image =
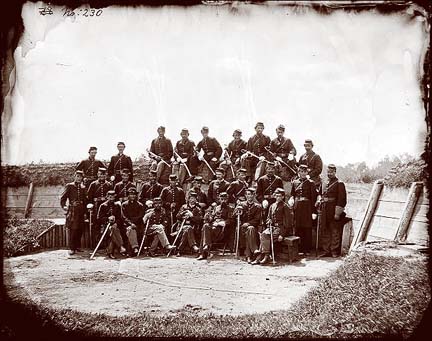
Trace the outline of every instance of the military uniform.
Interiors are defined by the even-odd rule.
[[[323,183],[319,190],[319,195],[321,195],[321,223],[320,228],[322,239],[322,248],[326,254],[339,255],[342,227],[342,218],[346,215],[343,211],[347,202],[347,197],[344,183],[335,178]],[[338,219],[334,218],[338,215]]]
[[[122,226],[122,218],[121,205],[115,202],[107,200],[99,206],[97,215],[97,219],[98,223],[101,228],[101,234],[102,234],[107,225],[110,216],[114,216],[115,220],[112,224],[109,233],[110,239],[107,250],[108,255],[113,255],[116,250],[120,250],[123,246],[123,239],[120,230]]]
[[[130,157],[124,154],[118,154],[113,156],[112,155],[108,168],[108,176],[113,176],[115,177],[114,184],[118,183],[118,182],[122,181],[121,173],[124,169],[128,169],[130,173],[129,176],[129,181],[133,182],[133,168],[132,161]]]
[[[83,160],[77,165],[76,170],[79,171],[83,171],[84,175],[84,185],[85,185],[87,189],[93,181],[97,179],[97,173],[99,168],[106,168],[106,167],[102,161],[95,159],[89,158]]]
[[[173,147],[170,139],[166,138],[165,136],[161,137],[155,138],[151,143],[150,151],[154,154],[158,156],[167,163],[170,164],[173,153]],[[159,181],[161,176],[165,170],[167,166],[163,161],[157,161],[154,157],[150,156],[155,159],[152,165],[152,169],[156,169],[157,173],[157,181]]]
[[[244,166],[244,162],[241,158],[245,151],[247,147],[247,142],[242,139],[237,139],[239,140],[233,139],[228,145],[226,149],[225,160],[221,162],[220,167],[225,168],[226,178],[229,181],[235,180],[236,176],[235,175],[238,170]],[[241,130],[237,130],[233,133],[239,132],[241,135]]]
[[[207,197],[209,206],[213,203],[217,203],[220,193],[225,192],[228,188],[229,184],[230,183],[225,180],[220,181],[216,179],[216,180],[211,181],[208,188],[208,193]]]
[[[180,241],[178,248],[178,251],[182,251],[188,248],[197,248],[196,236],[199,235],[199,231],[201,226],[203,217],[202,210],[198,204],[192,206],[188,203],[182,206],[176,216],[179,222],[178,227],[178,233],[181,225],[181,221],[185,218],[183,225],[182,233]],[[186,213],[189,212],[193,215],[191,216],[187,216]]]
[[[157,182],[153,183],[147,182],[142,186],[142,188],[139,195],[139,200],[144,206],[148,200],[152,200],[155,198],[160,196],[164,186],[163,186]]]
[[[66,222],[65,226],[69,229],[70,233],[69,244],[70,250],[75,251],[80,247],[80,243],[82,234],[83,233],[87,199],[86,194],[86,189],[84,185],[80,183],[76,182],[71,182],[66,185],[62,194],[61,193],[60,202],[61,207],[65,207],[67,201],[69,201],[69,209],[66,216]]]
[[[155,251],[159,243],[159,241],[164,249],[170,245],[167,237],[165,231],[168,225],[168,217],[166,211],[163,207],[149,209],[143,219],[144,225],[148,225],[147,232],[146,236],[153,236],[153,239],[151,243],[150,250],[151,255]]]
[[[294,219],[295,233],[300,239],[300,251],[306,253],[310,252],[312,245],[312,228],[313,222],[312,217],[312,213],[315,213],[315,204],[317,197],[317,191],[313,181],[306,179],[302,179],[298,178],[293,181],[292,186],[291,195],[294,199]]]
[[[197,175],[198,171],[198,161],[195,155],[195,143],[188,139],[184,140],[182,139],[177,142],[175,148],[176,153],[183,159],[186,159],[186,164],[192,176]],[[179,172],[178,176],[180,184],[183,184],[188,175],[185,167],[180,164],[179,167]]]
[[[170,215],[170,226],[174,225],[174,218],[182,205],[185,204],[185,196],[184,192],[180,187],[176,186],[172,187],[173,186],[166,186],[162,191],[160,196],[162,200],[162,204],[166,211]],[[174,202],[175,207],[171,207]],[[172,213],[172,220],[171,218]]]
[[[308,173],[310,177],[310,179],[314,182],[316,186],[319,186],[321,182],[320,174],[321,174],[323,166],[323,163],[320,156],[313,151],[311,151],[306,153],[301,156],[298,163],[301,165],[306,165],[308,168]]]
[[[281,157],[282,161],[289,165],[291,169],[282,163],[279,163],[278,168],[278,174],[284,182],[289,182],[284,187],[285,191],[290,194],[291,189],[289,185],[292,178],[296,176],[296,163],[295,159],[291,160],[290,161],[288,157],[290,153],[294,156],[296,155],[296,150],[291,140],[291,139],[282,136],[276,138],[271,141],[270,146],[270,151],[277,157]]]
[[[142,240],[144,225],[143,227],[144,206],[139,201],[135,200],[132,201],[128,199],[122,203],[122,218],[126,228],[126,235],[129,242],[129,246],[134,249],[139,247],[138,240]]]
[[[258,201],[262,202],[263,200],[267,200],[270,204],[276,201],[273,195],[275,190],[278,188],[283,188],[283,184],[282,180],[279,176],[267,174],[262,176],[262,177],[258,179],[256,193]]]
[[[247,182],[239,179],[237,179],[229,184],[228,188],[226,190],[229,196],[229,202],[231,203],[235,203],[239,200],[245,200],[245,194],[248,187],[249,187]]]
[[[199,206],[203,209],[205,209],[206,208],[208,204],[208,200],[207,195],[203,190],[196,188],[193,187],[187,192],[186,197],[186,201],[188,201],[191,192],[197,193],[196,194],[197,202]]]
[[[202,149],[204,153],[203,157],[214,171],[218,166],[220,158],[222,154],[222,149],[219,143],[216,139],[211,137],[205,137],[197,144],[196,151],[200,152]],[[214,174],[210,174],[210,171],[206,165],[203,165],[204,162],[202,163],[203,175],[207,180],[212,178]],[[209,130],[204,126],[202,130]],[[215,161],[211,160],[215,157]]]
[[[121,181],[117,183],[116,183],[114,187],[114,190],[116,194],[116,198],[121,202],[128,200],[128,192],[129,188],[133,188],[135,187],[133,183],[129,181],[125,182]]]
[[[242,208],[240,218],[240,226],[241,230],[240,241],[240,248],[244,248],[245,256],[250,258],[258,249],[258,234],[261,223],[262,213],[262,209],[261,205],[256,202],[249,203],[249,202],[242,203]]]
[[[268,153],[265,148],[265,147],[269,146],[270,142],[271,142],[269,137],[263,134],[256,134],[248,140],[247,146],[247,150],[253,153],[260,158],[262,156],[267,157]],[[246,161],[246,166],[248,170],[248,175],[256,181],[264,174],[264,169],[265,163],[264,161],[260,161],[253,156],[249,156]]]
[[[107,192],[111,190],[112,190],[112,184],[106,180],[102,181],[101,182],[98,178],[97,180],[93,181],[90,185],[87,192],[88,200],[95,205],[95,211],[98,212],[99,206],[106,200]]]

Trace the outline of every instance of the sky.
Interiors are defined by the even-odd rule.
[[[209,126],[211,135],[218,139],[222,146],[231,140],[234,129],[242,129],[244,140],[253,135],[256,121],[265,122],[265,133],[274,139],[276,127],[282,123],[297,149],[302,153],[304,139],[312,139],[324,162],[341,165],[364,161],[371,166],[387,155],[411,154],[418,157],[423,150],[426,131],[425,113],[421,98],[420,83],[423,61],[429,40],[425,19],[419,16],[411,20],[409,15],[384,15],[373,12],[352,13],[340,11],[324,16],[306,8],[293,8],[271,5],[264,6],[241,4],[234,11],[225,6],[208,6],[147,8],[107,7],[98,17],[64,16],[62,7],[53,7],[54,15],[39,15],[40,3],[25,3],[22,10],[25,32],[14,54],[15,68],[14,88],[7,98],[12,106],[12,115],[3,129],[2,164],[20,164],[32,162],[75,162],[87,157],[88,146],[98,146],[98,158],[107,159],[115,153],[118,140],[126,143],[125,153],[136,159],[149,147],[159,125],[166,126],[166,136],[176,143],[182,128],[189,128],[192,141],[199,142],[201,126]]]

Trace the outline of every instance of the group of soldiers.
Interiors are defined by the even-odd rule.
[[[274,255],[274,244],[283,241],[285,237],[295,235],[300,237],[300,252],[307,255],[313,250],[312,231],[314,226],[320,233],[324,257],[338,257],[340,252],[340,242],[347,197],[344,184],[336,176],[336,166],[328,164],[326,181],[321,179],[323,164],[320,156],[313,151],[313,142],[308,138],[304,143],[305,152],[296,160],[297,152],[291,140],[284,136],[285,128],[280,124],[276,129],[276,137],[272,140],[263,133],[264,123],[258,122],[255,127],[256,133],[247,142],[242,139],[242,133],[238,128],[233,132],[233,140],[223,149],[216,138],[210,137],[208,127],[201,128],[202,139],[197,145],[189,139],[188,129],[182,129],[180,133],[181,138],[174,147],[169,139],[165,137],[165,127],[157,128],[158,134],[147,151],[152,162],[147,182],[134,181],[134,172],[131,158],[124,154],[125,145],[122,141],[117,144],[118,154],[112,156],[108,166],[96,159],[97,147],[90,147],[88,158],[80,162],[76,168],[74,181],[66,185],[60,201],[66,213],[66,225],[70,231],[70,255],[79,252],[80,242],[84,227],[88,221],[95,242],[106,240],[108,257],[115,258],[117,253],[133,257],[139,254],[144,247],[150,256],[154,256],[160,244],[167,254],[174,252],[179,256],[186,253],[196,253],[199,261],[207,258],[214,244],[219,243],[230,246],[238,255],[242,253],[249,264],[267,264]],[[163,185],[164,177],[168,173],[168,184]],[[207,192],[202,189],[202,184],[208,184]]]

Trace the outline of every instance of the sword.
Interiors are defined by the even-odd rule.
[[[229,160],[231,161],[230,166],[231,171],[233,176],[233,178],[235,178],[235,174],[232,163],[231,159],[231,155],[228,154],[228,150],[226,149],[224,149],[224,151]]]
[[[158,158],[160,158],[160,161],[167,165],[169,167],[171,167],[171,165],[164,160],[159,156],[152,152],[148,149],[146,149],[146,150],[150,156],[151,156],[157,159]]]
[[[90,257],[90,259],[93,259],[94,256],[100,246],[100,245],[102,242],[107,232],[111,226],[111,223],[108,223],[106,228],[105,228],[104,232],[97,245],[95,249]]]
[[[275,265],[276,264],[274,254],[274,247],[273,232],[273,228],[271,224],[269,224],[270,233],[271,245],[272,261],[273,265]]]
[[[319,207],[318,210],[317,225],[316,234],[316,238],[315,253],[316,257],[318,257],[319,239],[319,231],[321,223],[321,207]]]
[[[148,228],[149,224],[150,218],[147,220],[146,227],[144,233],[143,238],[141,242],[140,247],[137,254],[137,256],[138,258],[140,254],[143,247],[144,243]]]
[[[177,245],[175,245],[177,241],[177,240],[181,234],[183,229],[186,218],[185,217],[182,221],[180,228],[172,245],[175,246]],[[167,257],[167,258],[169,257],[171,253],[174,248],[173,248],[168,252]]]
[[[190,178],[191,176],[192,178],[192,175],[187,165],[176,151],[173,151],[176,156],[181,160],[181,162],[184,166]]]
[[[238,260],[239,256],[239,248],[240,230],[240,214],[237,214],[237,221],[236,238],[236,257]]]
[[[254,153],[249,151],[245,149],[241,149],[241,151],[242,153],[247,154],[254,157],[258,159],[260,159],[260,157],[255,154]],[[271,162],[265,159],[264,162],[269,163]]]
[[[206,165],[215,177],[216,174],[214,170],[213,170],[205,158],[203,156],[202,160]],[[198,156],[200,154],[196,151],[195,151]]]
[[[297,171],[293,169],[290,165],[281,159],[280,161],[278,160],[276,160],[283,164],[287,167],[295,174],[297,174]],[[267,147],[263,147],[276,159],[276,154],[272,152],[268,146],[265,146]]]

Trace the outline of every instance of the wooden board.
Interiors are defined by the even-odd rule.
[[[375,215],[381,215],[391,217],[393,218],[400,219],[406,203],[391,202],[379,200],[377,209],[375,213]]]
[[[371,223],[371,226],[369,231],[369,235],[373,235],[373,236],[382,238],[390,240],[393,240],[395,235],[397,231],[399,220],[398,218],[390,218],[382,217],[375,215]]]
[[[412,242],[418,244],[418,245],[427,246],[429,245],[429,237],[428,230],[429,224],[427,223],[415,222],[411,221],[408,232],[407,241],[408,242]]]

